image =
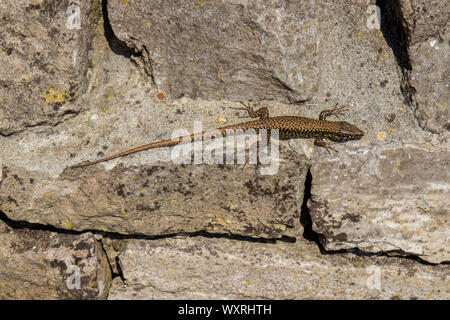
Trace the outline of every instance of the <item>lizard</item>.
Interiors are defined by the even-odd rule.
[[[332,115],[339,115],[349,110],[345,107],[339,107],[336,105],[332,110],[323,110],[320,114],[318,119],[314,119],[297,116],[280,116],[270,117],[269,112],[267,107],[262,107],[256,110],[248,103],[240,102],[244,107],[231,107],[231,109],[247,111],[248,115],[238,117],[241,118],[250,117],[259,119],[221,127],[216,129],[225,136],[227,131],[244,130],[253,129],[257,132],[261,129],[271,130],[278,129],[280,139],[305,138],[315,138],[314,144],[325,149],[329,152],[330,149],[337,152],[331,145],[338,142],[343,142],[356,139],[360,139],[365,133],[354,125],[343,121],[334,121],[326,120],[326,118]],[[194,134],[176,139],[163,140],[154,142],[131,149],[100,159],[88,162],[83,162],[72,166],[69,168],[78,168],[85,167],[146,150],[156,148],[173,146],[183,142],[190,142],[203,139],[205,132]]]

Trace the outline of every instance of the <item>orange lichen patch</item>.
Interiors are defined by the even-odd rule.
[[[385,134],[382,132],[381,131],[378,135],[378,140],[383,141],[385,138]]]
[[[48,87],[46,93],[42,93],[41,96],[41,97],[45,99],[47,104],[60,102],[64,102],[67,97],[69,96],[68,92],[58,90],[51,87]]]
[[[160,100],[160,101],[164,100],[165,96],[166,95],[162,92],[159,92],[156,96],[156,98]]]

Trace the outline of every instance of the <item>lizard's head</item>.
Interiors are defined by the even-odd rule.
[[[364,132],[354,125],[348,123],[344,121],[339,121],[340,128],[338,132],[332,140],[339,141],[345,141],[349,140],[360,139],[363,135],[364,137]]]

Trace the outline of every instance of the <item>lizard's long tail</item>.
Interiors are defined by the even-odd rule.
[[[192,141],[201,139],[204,133],[198,133],[196,134],[191,134],[190,136],[186,136],[171,140],[165,140],[159,141],[144,145],[113,155],[93,161],[80,163],[72,166],[69,168],[79,168],[89,166],[121,157],[142,151],[155,148],[166,147],[174,146],[183,142],[187,143]]]
[[[155,148],[166,147],[170,147],[182,143],[190,143],[190,142],[202,140],[204,136],[208,134],[208,132],[204,131],[203,132],[181,137],[177,139],[172,139],[159,141],[137,147],[126,151],[93,161],[80,163],[69,167],[70,168],[78,168],[85,167],[104,162],[121,157],[125,156],[142,151]],[[241,123],[241,124],[225,126],[217,129],[221,134],[225,136],[227,134],[227,130],[235,131],[239,129],[245,131],[249,128],[247,124],[252,123],[254,122]]]

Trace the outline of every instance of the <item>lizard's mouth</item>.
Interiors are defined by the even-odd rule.
[[[341,122],[340,125],[340,131],[339,138],[345,140],[352,140],[359,139],[366,134],[362,130],[355,126],[346,122]]]
[[[358,128],[357,127],[355,131],[356,133],[356,139],[359,139],[364,136],[365,132],[364,134],[364,131],[363,131]]]

